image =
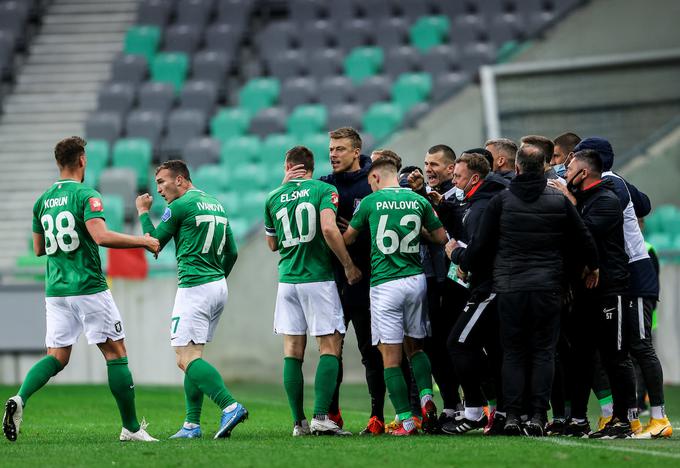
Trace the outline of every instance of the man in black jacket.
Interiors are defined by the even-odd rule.
[[[586,412],[592,381],[592,369],[595,350],[599,349],[601,360],[610,381],[614,405],[613,419],[602,429],[590,434],[590,438],[626,438],[632,435],[630,420],[636,418],[635,377],[628,351],[628,338],[624,332],[625,312],[623,308],[627,306],[624,296],[628,288],[629,274],[623,227],[624,220],[613,182],[602,178],[602,161],[597,151],[583,150],[575,153],[567,171],[568,187],[576,202],[576,206],[585,224],[595,240],[600,260],[599,284],[593,289],[576,288],[573,311],[566,331],[571,344],[571,370],[569,379],[571,383],[571,418],[565,431],[565,435],[582,436],[591,433]]]
[[[496,294],[503,354],[502,383],[503,397],[507,415],[505,433],[519,436],[522,432],[520,418],[524,405],[525,387],[532,416],[523,431],[529,435],[543,435],[554,370],[554,354],[560,326],[561,292],[563,281],[563,261],[565,255],[577,256],[586,267],[586,281],[591,285],[597,281],[597,251],[592,238],[573,205],[558,191],[548,187],[544,174],[545,153],[534,145],[523,145],[517,153],[515,177],[507,190],[501,192],[489,202],[473,241],[468,247],[467,262],[463,262],[463,269],[493,261],[493,290]],[[572,251],[564,252],[570,246]]]

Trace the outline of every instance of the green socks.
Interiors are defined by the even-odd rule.
[[[25,406],[29,397],[45,385],[49,380],[53,376],[62,370],[63,367],[57,358],[51,355],[47,355],[31,367],[24,380],[18,392]]]
[[[425,395],[433,395],[432,384],[431,366],[430,361],[426,354],[422,351],[416,353],[412,356],[410,361],[414,377],[419,393],[419,397],[421,398]]]
[[[315,394],[314,415],[324,415],[328,414],[332,398],[336,388],[337,380],[339,369],[339,359],[335,356],[331,354],[322,354],[320,358],[315,377]]]
[[[223,410],[236,401],[225,386],[220,374],[212,365],[200,358],[191,362],[186,369],[185,374],[191,381],[198,388],[219,406]]]
[[[304,380],[302,370],[302,361],[293,357],[284,357],[283,378],[284,388],[286,392],[293,419],[296,422],[306,419],[305,416],[303,406]]]
[[[384,368],[384,379],[389,395],[391,401],[400,420],[406,419],[411,417],[410,403],[409,401],[407,385],[400,367]]]
[[[204,394],[191,380],[185,373],[184,380],[185,401],[186,407],[186,416],[185,421],[191,423],[200,424],[200,418]]]
[[[118,359],[107,361],[107,367],[109,387],[115,399],[118,406],[122,421],[123,427],[134,433],[141,429],[136,415],[134,385],[131,373],[128,367],[128,360],[126,356]]]

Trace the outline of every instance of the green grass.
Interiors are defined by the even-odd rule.
[[[648,441],[595,441],[558,438],[532,439],[526,438],[484,437],[477,433],[460,436],[422,436],[405,439],[388,436],[339,438],[321,437],[292,438],[290,416],[282,386],[262,384],[235,384],[230,387],[233,393],[250,411],[250,419],[236,429],[230,439],[213,440],[211,436],[217,428],[219,414],[215,406],[206,398],[203,409],[203,429],[206,436],[203,440],[164,440],[179,428],[183,417],[183,394],[179,387],[137,387],[137,411],[151,423],[147,431],[162,440],[157,444],[121,443],[117,441],[120,425],[114,402],[106,386],[48,386],[32,397],[26,409],[21,433],[18,442],[0,441],[0,466],[216,466],[309,466],[313,464],[335,466],[404,466],[423,467],[554,466],[618,466],[680,466],[680,428],[675,439]],[[357,433],[366,423],[368,400],[365,385],[345,385],[341,397],[346,428]],[[680,419],[680,387],[668,387],[667,404],[671,416]],[[0,387],[0,397],[3,401],[14,393],[16,388]],[[306,394],[309,407],[313,393],[310,389]]]

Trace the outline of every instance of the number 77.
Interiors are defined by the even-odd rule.
[[[215,224],[223,224],[223,235],[217,251],[218,256],[222,253],[226,240],[226,229],[228,222],[227,217],[208,215],[199,215],[195,217],[197,227],[204,222],[208,222],[208,230],[206,234],[206,238],[202,249],[202,253],[208,253],[213,241],[215,229]]]

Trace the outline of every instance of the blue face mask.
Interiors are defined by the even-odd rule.
[[[558,164],[554,166],[553,167],[557,175],[562,178],[565,178],[567,170],[565,164]]]

